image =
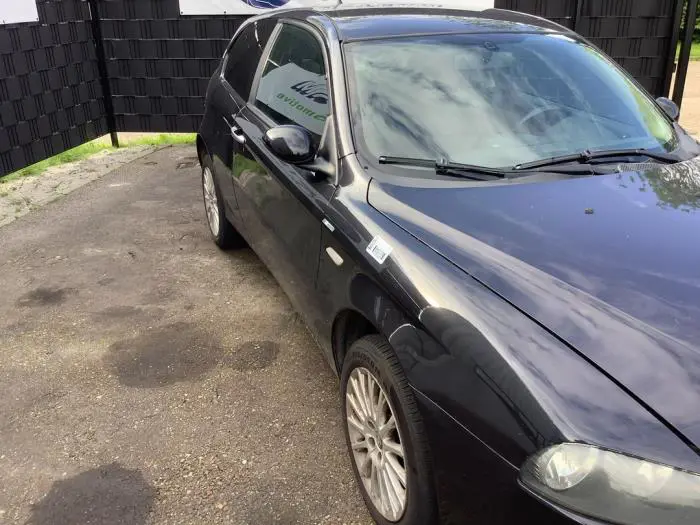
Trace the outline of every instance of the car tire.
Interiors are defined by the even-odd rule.
[[[223,250],[230,248],[245,246],[245,242],[226,217],[222,195],[218,184],[214,175],[213,165],[208,155],[203,155],[201,164],[202,166],[202,187],[206,217],[210,232],[213,240],[217,246]]]
[[[380,525],[435,525],[438,521],[430,453],[424,428],[414,395],[396,356],[387,340],[380,336],[372,335],[360,339],[353,344],[344,360],[341,376],[341,399],[345,436],[356,481],[373,519]],[[390,420],[389,414],[393,416],[397,425],[395,430],[385,423]],[[373,399],[374,412],[366,408],[368,399]],[[405,475],[401,484],[400,468],[395,468],[403,466]],[[360,404],[361,392],[365,393],[365,400]],[[383,403],[379,397],[383,394],[388,403]],[[403,460],[399,457],[398,450],[403,453]],[[405,488],[403,499],[400,488]],[[373,381],[377,385],[370,388]],[[404,506],[399,509],[401,500]]]

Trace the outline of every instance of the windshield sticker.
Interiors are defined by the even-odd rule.
[[[366,250],[379,264],[383,264],[394,249],[385,241],[381,237],[377,236],[371,241]]]

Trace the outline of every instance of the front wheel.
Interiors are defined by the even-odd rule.
[[[429,450],[422,422],[413,393],[391,347],[385,339],[379,336],[367,336],[354,343],[344,361],[341,377],[342,407],[345,420],[345,434],[355,476],[366,504],[374,520],[380,525],[396,524],[403,525],[431,525],[438,523]]]
[[[202,187],[203,191],[204,205],[210,232],[215,243],[219,248],[224,249],[244,245],[244,241],[226,217],[221,193],[216,182],[213,172],[211,160],[206,156],[202,159]]]

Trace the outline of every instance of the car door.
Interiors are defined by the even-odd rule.
[[[245,140],[244,148],[234,154],[234,184],[244,223],[254,249],[271,270],[297,309],[302,312],[309,326],[318,332],[319,304],[314,290],[321,248],[322,219],[335,189],[334,181],[328,178],[317,178],[314,173],[279,160],[263,142],[264,133],[274,125],[295,124],[307,128],[319,144],[330,109],[325,50],[320,40],[305,26],[290,22],[279,25],[258,70],[258,79],[250,100],[234,121]]]
[[[232,181],[233,156],[243,148],[239,137],[235,136],[233,126],[235,117],[245,105],[248,100],[256,71],[266,45],[276,24],[276,19],[263,19],[245,24],[231,42],[222,63],[211,97],[212,114],[207,116],[211,121],[209,125],[214,132],[209,147],[217,180],[227,207],[227,213],[239,231],[244,233]]]

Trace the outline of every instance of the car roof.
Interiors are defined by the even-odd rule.
[[[332,20],[340,39],[344,41],[394,37],[421,34],[529,32],[570,32],[570,30],[551,21],[531,15],[500,9],[471,10],[446,7],[408,5],[404,6],[392,5],[360,6],[356,4],[340,5],[331,9],[320,9],[308,12],[311,16],[322,14]]]

